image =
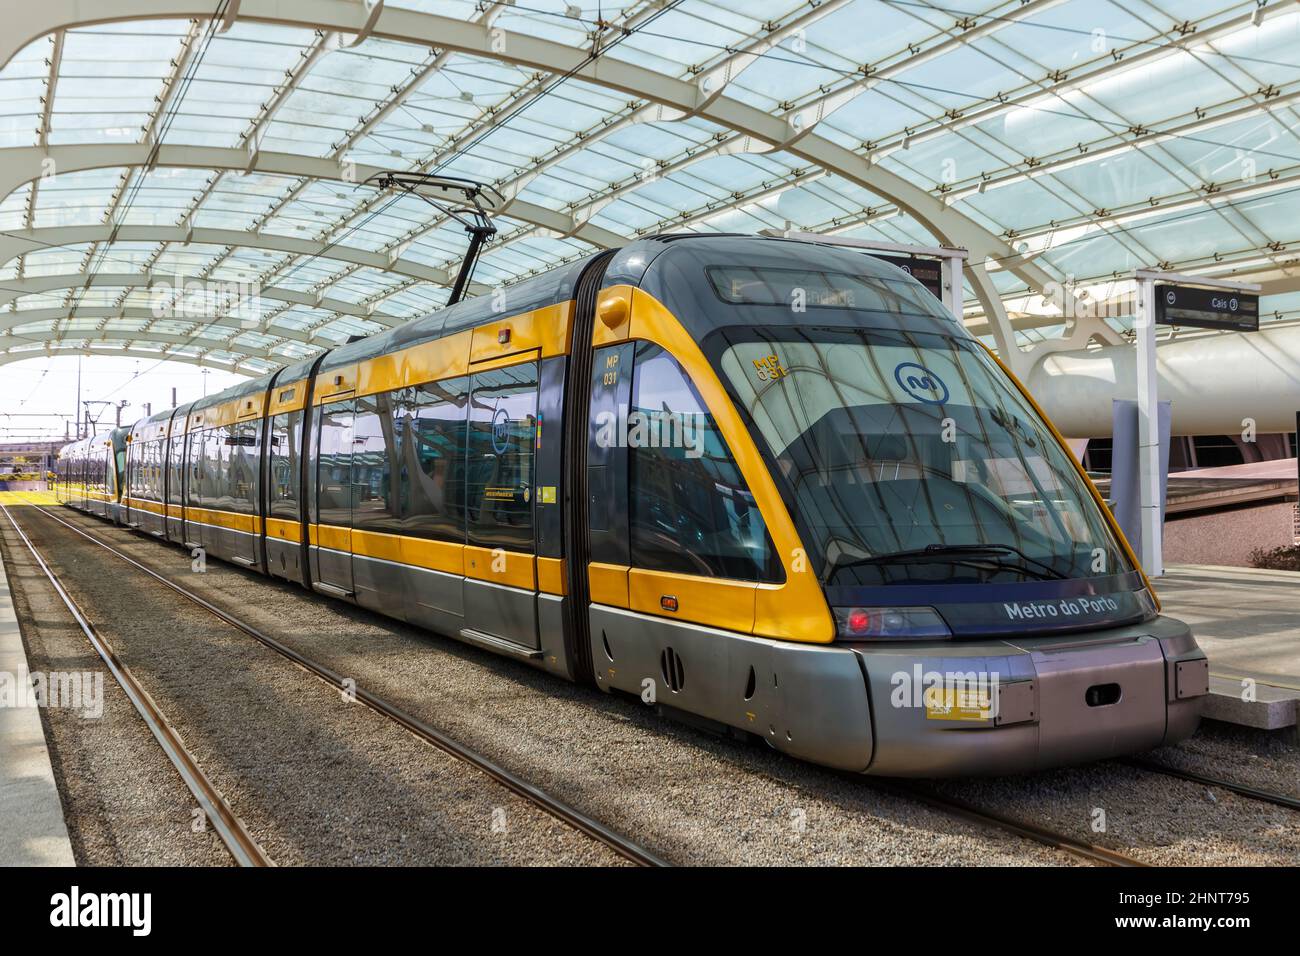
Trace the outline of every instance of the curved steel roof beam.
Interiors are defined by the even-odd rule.
[[[169,353],[146,349],[114,347],[98,350],[88,346],[72,348],[25,349],[18,351],[0,350],[0,366],[31,359],[47,359],[61,355],[103,355],[179,362],[196,366],[217,368],[253,377],[259,376],[271,370],[267,368],[244,368],[242,364],[251,359],[261,359],[276,367],[292,363],[295,359],[286,360],[282,357],[264,357],[256,355],[242,355],[235,362],[226,362],[211,358],[205,353],[193,355],[182,353]]]
[[[153,322],[158,320],[151,309],[136,307],[117,308],[98,306],[81,306],[72,314],[63,307],[0,313],[0,333],[42,322],[59,322],[69,319],[98,319],[107,321],[119,318],[138,321]],[[213,319],[206,317],[191,321],[209,327],[233,329],[316,347],[320,344],[311,330],[291,329],[276,326],[248,328],[236,317],[224,316]],[[154,333],[144,330],[119,330],[102,329],[102,331],[118,331],[129,332],[139,341],[152,338]],[[65,330],[55,340],[78,340],[77,331],[88,334],[96,330]],[[6,340],[0,334],[0,345]],[[29,333],[15,333],[21,336]]]
[[[383,170],[374,167],[303,155],[268,151],[259,152],[250,164],[248,152],[239,148],[162,145],[150,165],[153,147],[146,143],[124,144],[84,144],[50,147],[47,151],[37,147],[13,147],[0,150],[0,200],[25,184],[41,178],[47,156],[58,174],[113,167],[173,167],[254,172],[356,184]],[[516,199],[494,212],[568,235],[604,249],[626,244],[627,238],[602,228],[575,222],[572,216],[531,203]]]
[[[267,347],[251,346],[233,343],[227,340],[209,338],[196,340],[189,336],[171,333],[152,333],[148,334],[126,330],[76,330],[53,341],[19,334],[11,335],[0,338],[0,344],[17,343],[51,345],[55,342],[59,343],[96,342],[123,342],[200,348],[204,353],[218,350],[250,358],[257,358],[282,364],[290,364],[296,359],[275,354]]]
[[[13,302],[24,295],[89,286],[100,286],[131,289],[159,285],[172,286],[177,278],[183,283],[190,281],[214,286],[226,284],[233,284],[233,280],[213,280],[200,276],[148,272],[144,273],[86,273],[46,275],[0,281],[0,306]],[[271,287],[257,289],[257,295],[262,298],[349,316],[374,322],[387,327],[403,324],[407,318],[378,313],[368,313],[365,308],[343,300],[327,297],[319,297],[293,289]],[[209,316],[194,317],[196,322],[210,320]],[[173,316],[161,315],[154,319],[167,319]],[[23,315],[21,308],[13,314]]]
[[[452,278],[446,270],[399,258],[391,259],[386,255],[339,244],[323,251],[316,241],[263,232],[251,233],[236,230],[178,226],[124,225],[116,228],[102,223],[98,225],[51,227],[0,232],[0,267],[19,256],[27,255],[48,249],[85,243],[132,242],[168,243],[181,245],[196,244],[261,249],[293,255],[314,255],[323,259],[372,268],[441,286],[450,286]],[[0,163],[4,153],[0,149]]]

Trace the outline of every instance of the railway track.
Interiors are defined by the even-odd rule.
[[[896,782],[884,784],[873,778],[866,778],[874,785],[893,793],[914,799],[953,815],[979,823],[1062,851],[1072,856],[1095,864],[1123,867],[1145,867],[1149,864],[1123,853],[1083,841],[1062,833],[985,809],[958,799],[935,793],[918,784]]]
[[[117,655],[111,645],[93,626],[14,518],[7,506],[0,505],[0,509],[50,584],[112,676],[122,689],[194,797],[210,823],[239,866],[262,867],[275,865],[201,768],[161,709]]]
[[[1031,823],[997,814],[968,803],[928,791],[919,785],[898,783],[885,785],[888,789],[950,812],[1058,849],[1085,860],[1111,866],[1144,867],[1150,865],[1129,855],[1092,844]],[[1279,794],[1220,778],[1181,769],[1144,758],[1128,757],[1114,761],[1120,764],[1206,786],[1220,788],[1254,800],[1300,812],[1300,799],[1283,794]]]
[[[1267,803],[1289,809],[1300,811],[1300,799],[1287,795],[1275,793],[1224,779],[1201,774],[1142,758],[1124,758],[1118,762],[1135,768],[1200,784],[1204,786],[1221,788],[1253,800]]]
[[[210,613],[228,625],[241,631],[338,691],[346,691],[375,712],[395,722],[424,742],[431,744],[454,758],[474,767],[508,790],[574,829],[603,844],[623,858],[642,866],[666,866],[670,864],[638,844],[497,764],[487,757],[371,692],[353,685],[331,669],[311,659],[119,550],[109,543],[67,521],[43,507],[30,507],[96,545]],[[5,514],[51,578],[56,580],[5,507]]]
[[[473,766],[513,792],[633,862],[643,865],[663,866],[668,864],[627,838],[578,811],[426,723],[364,689],[355,688],[356,699],[399,724],[424,741]],[[944,813],[1053,848],[1090,863],[1109,866],[1140,867],[1149,865],[1131,856],[1025,821],[1006,816],[935,792],[922,785],[852,775],[857,782],[903,798],[918,801]],[[141,563],[105,541],[43,507],[31,505],[37,511],[103,549],[286,658],[337,690],[345,686],[341,676]],[[1300,799],[1138,758],[1125,758],[1116,762],[1210,787],[1218,787],[1251,799],[1300,811]],[[71,600],[5,507],[0,506],[44,571],[52,580],[65,604]],[[110,649],[97,634],[91,641],[103,657]],[[72,611],[84,631],[90,627],[79,610]]]
[[[397,722],[423,740],[480,769],[516,793],[638,864],[661,866],[666,863],[593,819],[584,815],[409,714],[361,688],[353,690],[358,700]],[[1095,865],[1138,867],[1148,865],[1132,857],[1030,823],[988,811],[971,804],[927,790],[922,786],[853,775],[854,781],[903,798],[921,802],[945,814],[1057,849]],[[33,506],[35,510],[107,551],[232,626],[239,629],[336,689],[344,687],[342,676],[308,658],[100,539],[41,506]]]

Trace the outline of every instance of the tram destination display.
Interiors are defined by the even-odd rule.
[[[1216,290],[1164,284],[1156,284],[1155,289],[1155,316],[1158,324],[1244,331],[1259,331],[1259,295],[1229,290]]]
[[[942,263],[938,260],[921,258],[913,256],[901,256],[872,253],[872,256],[903,269],[919,282],[937,298],[943,301]]]

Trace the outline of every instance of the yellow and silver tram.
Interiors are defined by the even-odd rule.
[[[1156,597],[1093,486],[1022,386],[926,290],[899,269],[861,254],[820,244],[754,237],[658,236],[556,270],[136,423],[129,431],[118,520],[144,532],[530,663],[562,677],[629,694],[761,738],[777,749],[830,766],[886,775],[1005,773],[1136,752],[1192,734],[1208,683],[1206,660],[1185,625],[1160,614]],[[97,509],[61,467],[59,493],[75,507]]]

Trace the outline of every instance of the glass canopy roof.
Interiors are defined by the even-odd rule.
[[[657,0],[653,2],[376,0],[327,6],[348,21],[326,22],[310,0],[194,0],[146,4],[103,0],[79,7],[96,22],[64,22],[36,7],[22,21],[33,25],[0,66],[0,361],[60,349],[176,358],[253,374],[429,312],[444,303],[467,238],[433,207],[359,183],[379,169],[416,170],[485,180],[507,197],[475,278],[480,292],[651,232],[795,230],[893,242],[969,246],[977,278],[1000,300],[1022,345],[1062,333],[1061,309],[1042,295],[1054,282],[1101,297],[1120,293],[1135,268],[1150,267],[1263,282],[1265,322],[1300,320],[1300,140],[1300,8],[1293,4],[1196,0],[821,0]],[[966,322],[988,336],[988,298],[968,286]]]

